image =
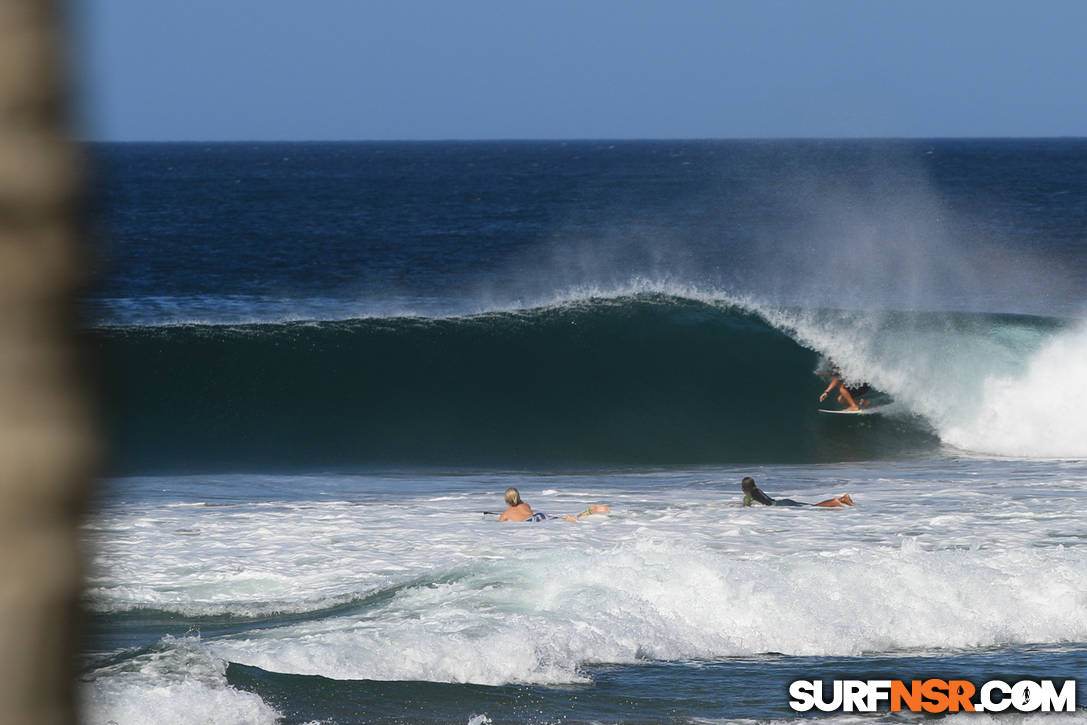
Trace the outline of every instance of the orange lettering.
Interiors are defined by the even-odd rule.
[[[971,682],[962,680],[948,680],[949,692],[949,704],[951,712],[959,712],[960,706],[963,711],[974,712],[974,707],[970,699],[975,691],[975,687]]]
[[[911,685],[908,689],[905,683],[900,680],[892,681],[890,693],[890,710],[896,712],[901,710],[903,701],[905,701],[907,707],[910,711],[917,712],[921,710],[922,704],[920,681],[912,680]]]
[[[923,682],[921,690],[923,696],[929,701],[922,704],[923,710],[930,713],[940,713],[945,712],[948,708],[948,699],[946,692],[948,688],[948,682],[938,679],[930,679]]]

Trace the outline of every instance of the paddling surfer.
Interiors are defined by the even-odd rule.
[[[530,506],[521,499],[518,489],[511,487],[505,491],[505,501],[508,507],[499,517],[499,522],[510,521],[520,522],[527,521],[540,521],[559,517],[555,516],[549,516],[541,512],[534,512]],[[570,521],[576,521],[583,517],[588,515],[610,513],[610,507],[606,505],[590,505],[585,511],[575,515],[566,515],[563,520]]]
[[[837,508],[856,505],[850,495],[846,493],[841,496],[825,500],[815,504],[809,504],[795,501],[791,499],[774,499],[765,494],[756,484],[752,477],[744,477],[741,483],[741,487],[744,493],[744,506],[751,506],[756,503],[768,506],[799,506],[832,507]]]

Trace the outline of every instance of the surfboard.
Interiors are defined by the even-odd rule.
[[[818,413],[845,415],[869,415],[879,413],[881,408],[886,406],[871,406],[869,407],[855,410],[837,409],[818,409]]]

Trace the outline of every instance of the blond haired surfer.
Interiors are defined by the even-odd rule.
[[[527,521],[541,521],[558,517],[547,515],[541,512],[534,512],[530,506],[521,499],[518,489],[511,487],[505,491],[505,501],[508,507],[499,517],[499,522],[508,521],[522,522]],[[563,520],[570,521],[576,521],[585,516],[596,514],[610,513],[610,507],[606,505],[590,505],[585,511],[575,515],[566,515]]]

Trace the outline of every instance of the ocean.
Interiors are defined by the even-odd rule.
[[[80,691],[84,723],[699,723],[771,721],[903,722],[903,713],[794,713],[787,688],[794,679],[1078,679],[1075,714],[949,715],[965,721],[1087,721],[1087,203],[1087,139],[964,140],[90,144],[94,284],[82,302],[84,344],[96,362],[109,462],[82,531],[89,561]],[[832,359],[849,381],[870,384],[875,415],[821,415],[822,371]],[[515,486],[535,510],[558,516],[606,502],[613,511],[576,522],[498,524],[506,488]],[[850,492],[855,508],[743,507],[740,479],[752,475],[769,495],[811,502]]]

